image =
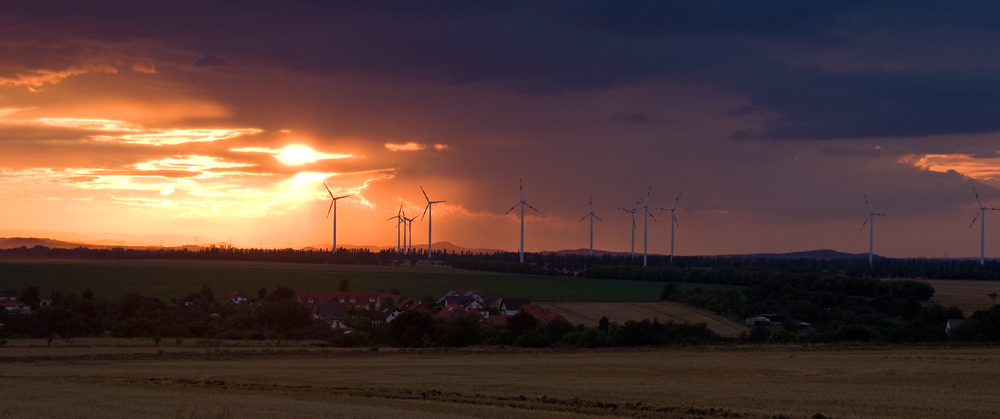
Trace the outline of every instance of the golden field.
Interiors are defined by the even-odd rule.
[[[986,295],[995,292],[1000,293],[1000,282],[996,281],[947,280],[921,280],[932,285],[936,291],[932,301],[946,307],[955,306],[959,307],[967,316],[971,315],[974,311],[990,309],[995,303]]]
[[[666,301],[662,302],[545,302],[537,304],[561,314],[572,324],[583,324],[590,327],[596,327],[601,316],[607,316],[610,321],[621,324],[628,320],[657,319],[661,322],[690,323],[690,324],[705,323],[709,329],[725,337],[735,337],[750,329],[740,324],[733,322],[710,311],[679,303]]]
[[[720,418],[1000,418],[1000,348],[910,348],[769,346],[589,351],[474,349],[445,351],[351,350],[291,348],[271,349],[231,348],[135,348],[132,354],[100,347],[52,348],[0,347],[0,418],[294,418],[583,417]]]

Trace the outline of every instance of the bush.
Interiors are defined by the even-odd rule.
[[[801,341],[801,337],[794,333],[787,330],[782,330],[772,334],[767,340],[767,343],[774,344],[781,344],[798,343]]]

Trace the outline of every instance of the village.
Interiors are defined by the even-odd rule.
[[[333,330],[348,333],[354,332],[354,328],[345,323],[345,318],[358,309],[367,310],[370,314],[370,321],[374,325],[391,323],[400,314],[410,311],[424,313],[435,319],[450,320],[462,317],[469,317],[483,323],[500,326],[506,325],[508,317],[524,312],[547,324],[558,319],[565,321],[563,316],[553,311],[531,303],[529,298],[509,298],[496,294],[486,298],[481,290],[465,289],[457,289],[449,291],[437,300],[426,298],[420,301],[402,297],[399,293],[390,291],[363,291],[307,292],[296,294],[296,300],[311,310],[312,317],[329,325]],[[227,307],[245,303],[251,306],[260,304],[259,300],[239,291],[235,291],[218,300],[221,306]]]

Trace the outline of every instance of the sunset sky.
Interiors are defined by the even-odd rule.
[[[339,203],[338,244],[386,246],[396,242],[395,223],[384,221],[400,208],[417,215],[425,205],[419,185],[435,200],[434,239],[468,247],[518,250],[518,217],[503,214],[517,202],[519,178],[532,207],[526,225],[526,251],[586,248],[588,201],[594,199],[596,249],[628,251],[630,209],[651,185],[651,207],[669,207],[679,191],[677,253],[687,255],[798,251],[820,249],[867,253],[865,194],[877,212],[875,253],[892,257],[977,257],[980,226],[968,229],[977,210],[973,186],[990,206],[1000,206],[1000,6],[943,2],[683,1],[617,2],[414,2],[20,1],[0,2],[0,235],[32,230],[67,239],[71,233],[104,237],[161,237],[176,246],[194,235],[243,246],[308,246],[332,242],[325,181],[335,193],[353,195]],[[650,252],[669,253],[669,212],[656,211],[649,227]],[[987,214],[987,257],[1000,257],[1000,211]],[[415,243],[427,244],[427,220],[414,223]],[[641,249],[642,225],[638,217],[637,249]]]

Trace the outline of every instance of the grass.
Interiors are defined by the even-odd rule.
[[[177,298],[199,290],[204,285],[210,285],[217,297],[236,290],[253,295],[264,286],[271,292],[280,285],[299,292],[318,291],[336,291],[341,280],[350,280],[350,290],[400,290],[403,295],[419,299],[426,295],[438,297],[454,287],[480,289],[488,296],[497,293],[510,297],[527,297],[535,301],[656,301],[664,284],[653,282],[506,274],[445,268],[417,268],[222,261],[180,261],[140,260],[118,261],[0,261],[0,289],[20,290],[28,286],[38,286],[45,297],[54,289],[66,293],[79,293],[88,288],[97,296],[117,299],[132,292],[164,299]],[[696,284],[681,284],[681,289],[700,287],[707,289],[726,288],[727,286]]]
[[[85,417],[157,418],[162,417],[204,418],[451,417],[500,418],[510,417],[787,418],[994,418],[1000,416],[1000,403],[995,390],[1000,371],[1000,348],[878,348],[769,346],[589,351],[548,351],[461,350],[449,351],[336,351],[316,349],[291,355],[280,352],[227,353],[184,357],[166,354],[161,359],[16,361],[5,363],[0,384],[0,418]]]

